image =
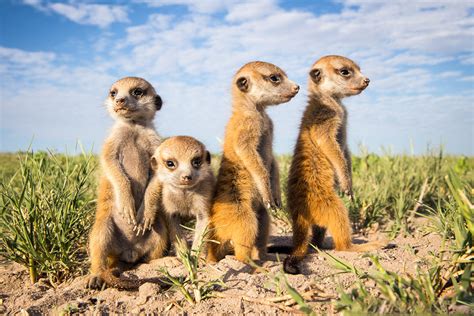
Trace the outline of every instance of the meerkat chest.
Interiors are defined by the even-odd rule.
[[[146,140],[138,134],[133,134],[125,140],[119,153],[119,159],[126,173],[132,178],[137,179],[141,179],[145,176],[148,180],[149,170],[149,161],[151,156],[149,152]]]
[[[200,202],[200,194],[194,191],[183,189],[176,188],[169,186],[163,187],[163,205],[166,212],[170,214],[179,214],[185,217],[190,217],[195,215],[195,211],[197,207]]]

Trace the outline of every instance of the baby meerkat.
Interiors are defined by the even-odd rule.
[[[236,258],[241,261],[246,262],[250,259],[261,259],[266,253],[266,248],[269,231],[269,217],[267,210],[281,206],[278,166],[272,152],[273,130],[273,124],[265,110],[266,106],[281,104],[289,101],[299,92],[299,86],[289,79],[283,70],[272,64],[258,61],[246,64],[235,74],[232,87],[233,99],[233,112],[226,128],[222,161],[217,179],[216,192],[211,210],[210,229],[212,239],[221,243],[212,243],[208,244],[208,261],[213,262],[219,260],[225,255],[228,242],[233,246]]]
[[[110,114],[116,121],[109,135],[105,141],[100,158],[102,173],[99,184],[96,217],[90,236],[89,244],[91,261],[91,275],[88,281],[88,288],[101,288],[104,282],[108,285],[121,288],[134,288],[140,285],[135,282],[123,280],[117,277],[112,271],[119,261],[130,263],[134,263],[141,259],[145,261],[161,257],[168,244],[168,234],[163,220],[156,220],[151,231],[143,236],[137,237],[133,231],[133,225],[136,221],[137,216],[136,211],[142,203],[151,172],[150,167],[150,158],[162,140],[156,132],[152,122],[156,112],[161,109],[162,101],[160,97],[149,83],[143,79],[134,77],[126,77],[115,82],[112,86],[105,104]]]
[[[353,245],[351,239],[351,228],[348,213],[342,201],[335,190],[336,179],[342,192],[352,198],[352,184],[351,161],[350,153],[347,144],[347,110],[341,102],[342,98],[359,94],[368,86],[370,80],[361,74],[359,66],[350,59],[339,56],[325,56],[317,61],[312,67],[309,76],[309,101],[303,116],[288,179],[288,208],[291,214],[293,225],[293,251],[284,262],[284,270],[288,273],[299,273],[298,263],[306,256],[312,228],[314,244],[321,247],[327,227],[332,234],[336,250],[355,251],[366,251],[375,249],[384,246],[379,242],[369,243],[362,245]]]
[[[151,228],[155,220],[156,213],[163,211],[167,215],[170,233],[170,237],[174,244],[177,252],[179,244],[187,245],[186,241],[179,224],[179,217],[196,217],[196,225],[192,249],[198,249],[208,222],[209,214],[215,183],[215,178],[210,166],[211,160],[210,154],[202,143],[190,136],[177,136],[166,139],[156,150],[151,159],[151,165],[154,171],[154,175],[147,188],[145,195],[143,220],[138,227],[137,234],[142,233]]]

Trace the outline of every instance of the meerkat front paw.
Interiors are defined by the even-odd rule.
[[[268,212],[269,211],[275,210],[278,208],[279,208],[276,203],[273,199],[269,200],[263,202],[264,206]]]
[[[86,287],[87,289],[91,289],[100,290],[104,288],[105,287],[105,283],[103,279],[98,275],[91,275],[87,278]]]
[[[281,208],[282,206],[282,204],[281,197],[275,197],[274,200],[274,204],[276,207],[277,208]]]
[[[343,195],[348,196],[352,201],[353,197],[352,183],[351,179],[344,178],[340,181],[339,185],[340,191]]]
[[[137,224],[136,217],[136,213],[133,198],[123,200],[121,204],[120,202],[118,209],[119,211],[119,215],[129,223],[127,224],[132,224],[136,225]]]
[[[133,230],[134,230],[137,236],[144,235],[146,231],[151,230],[154,222],[154,216],[152,216],[148,214],[145,213],[143,217],[138,224],[135,225]]]

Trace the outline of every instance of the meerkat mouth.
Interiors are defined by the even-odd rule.
[[[296,96],[297,93],[293,93],[295,94],[282,95],[282,97],[287,99],[291,99]]]
[[[358,88],[352,88],[351,90],[355,91],[360,93],[361,92],[364,90],[365,90],[366,87],[360,87]]]
[[[135,110],[126,108],[114,108],[114,111],[117,113],[123,114],[135,112]]]
[[[196,186],[197,182],[193,182],[193,183],[186,184],[180,183],[172,185],[176,187],[176,188],[183,189],[190,189]]]

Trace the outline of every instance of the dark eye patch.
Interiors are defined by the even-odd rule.
[[[134,88],[136,89],[132,90],[132,95],[136,97],[140,97],[144,95],[146,91],[140,88]]]
[[[277,74],[273,74],[269,76],[270,81],[275,82],[273,83],[277,83],[281,81],[281,76]]]
[[[111,90],[109,93],[112,98],[114,98],[116,96],[117,92],[116,90]]]
[[[176,163],[172,160],[166,160],[165,163],[165,165],[167,168],[172,170],[176,168]]]
[[[339,70],[339,72],[342,76],[346,77],[350,76],[352,72],[351,70],[346,68],[343,68]]]
[[[196,157],[191,160],[191,162],[192,166],[197,169],[198,168],[201,166],[202,162],[202,161],[201,157]]]

